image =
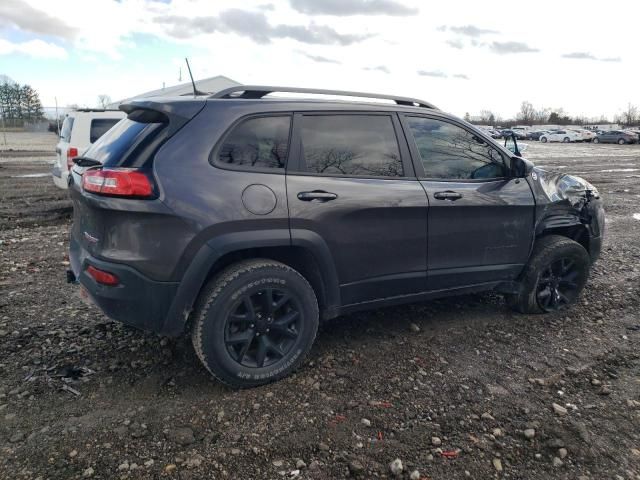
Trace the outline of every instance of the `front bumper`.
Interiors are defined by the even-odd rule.
[[[163,334],[163,328],[168,311],[177,291],[178,283],[172,282],[161,282],[149,279],[132,268],[122,264],[100,260],[90,255],[72,236],[70,240],[70,250],[69,255],[72,273],[69,277],[76,280],[86,291],[91,301],[102,310],[105,315],[112,319],[137,328]],[[109,286],[98,283],[86,271],[89,265],[116,275],[120,281],[117,286]]]

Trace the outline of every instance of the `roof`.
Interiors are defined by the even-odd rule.
[[[117,109],[120,104],[129,102],[134,99],[156,97],[160,96],[165,97],[172,97],[193,93],[193,86],[191,82],[184,83],[159,89],[137,94],[131,97],[120,100],[107,105],[107,109]],[[225,76],[220,75],[195,81],[197,90],[209,93],[214,93],[232,87],[240,85],[241,84]]]

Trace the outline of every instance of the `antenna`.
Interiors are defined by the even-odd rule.
[[[185,57],[185,59],[191,81],[193,88],[193,93],[194,97],[198,95],[206,95],[206,93],[198,91],[191,71],[189,63],[188,58]]]

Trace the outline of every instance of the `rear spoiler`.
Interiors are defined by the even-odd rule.
[[[200,112],[206,104],[206,99],[192,99],[187,100],[163,101],[147,100],[143,99],[130,101],[119,106],[120,110],[124,111],[129,119],[145,123],[168,123],[168,137],[174,134]]]

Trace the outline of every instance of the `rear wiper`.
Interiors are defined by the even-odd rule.
[[[101,162],[97,161],[97,160],[82,156],[79,156],[72,159],[73,163],[79,166],[84,167],[90,167],[94,166],[101,165]]]

